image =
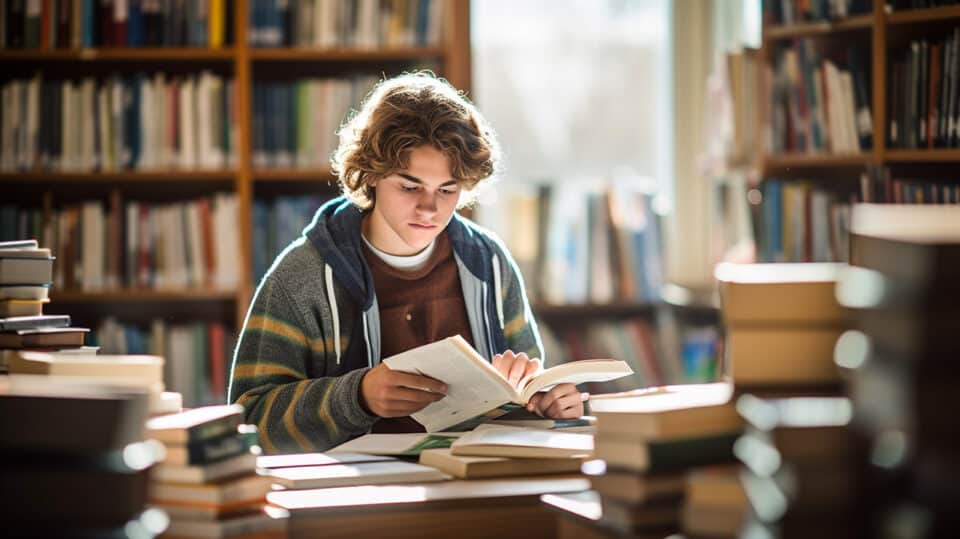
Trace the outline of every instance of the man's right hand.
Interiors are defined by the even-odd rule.
[[[429,377],[392,370],[382,363],[366,372],[361,382],[360,393],[362,404],[373,414],[383,418],[408,416],[441,399],[445,396],[448,387],[444,383]]]

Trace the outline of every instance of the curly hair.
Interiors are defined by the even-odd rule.
[[[410,150],[429,144],[450,158],[453,179],[458,181],[465,193],[460,202],[460,207],[472,201],[474,187],[497,172],[500,152],[495,133],[472,103],[445,80],[428,71],[418,71],[383,80],[367,96],[361,107],[339,130],[339,146],[331,158],[332,171],[338,178],[343,194],[359,207],[367,209],[375,204],[374,182],[408,167]]]

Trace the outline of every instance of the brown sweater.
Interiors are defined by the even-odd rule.
[[[388,265],[364,244],[363,254],[372,273],[378,302],[381,326],[381,357],[385,358],[410,349],[458,334],[472,344],[472,338],[456,262],[449,239],[445,233],[437,237],[433,253],[422,268],[414,271],[400,271]],[[380,419],[373,427],[373,432],[424,432],[423,427],[412,418]]]

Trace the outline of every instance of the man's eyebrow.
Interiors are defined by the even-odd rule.
[[[423,185],[425,182],[418,178],[414,176],[404,173],[398,173],[397,174],[407,180],[411,182]],[[452,179],[440,185],[444,187],[452,185],[456,185],[460,182]]]

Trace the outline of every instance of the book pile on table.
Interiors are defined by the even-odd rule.
[[[70,317],[66,315],[43,315],[43,306],[49,302],[49,288],[52,282],[54,258],[49,248],[40,248],[36,240],[0,242],[0,370],[5,370],[9,358],[19,350],[27,349],[52,351],[56,350],[84,352],[83,345],[88,328],[70,327]]]
[[[243,410],[239,404],[196,408],[179,413],[152,418],[147,423],[148,436],[162,443],[165,450],[164,461],[153,471],[149,491],[149,504],[166,512],[170,518],[168,535],[178,537],[286,537],[285,520],[265,511],[265,499],[271,485],[271,479],[257,473],[256,461],[259,450],[256,427],[242,424]]]
[[[834,362],[834,348],[839,337],[850,325],[850,312],[838,303],[834,290],[845,264],[826,263],[754,264],[722,263],[716,269],[726,336],[725,346],[727,369],[738,395],[748,393],[765,396],[793,396],[802,394],[832,396],[843,395],[843,385],[840,370]]]
[[[741,471],[737,465],[716,465],[691,469],[686,475],[682,527],[685,536],[689,538],[714,539],[738,538],[746,519],[748,504],[741,481]]]
[[[960,526],[960,514],[956,510],[960,492],[956,479],[960,474],[960,425],[953,412],[960,404],[960,339],[960,232],[960,205],[891,205],[859,204],[853,207],[851,235],[851,267],[838,284],[838,297],[854,312],[855,330],[844,335],[837,347],[837,360],[848,372],[855,428],[869,443],[869,467],[864,493],[871,503],[870,535],[878,537],[953,537]]]
[[[162,456],[162,447],[144,437],[144,425],[148,409],[148,397],[145,391],[127,387],[110,386],[75,378],[22,375],[0,377],[0,468],[0,501],[5,536],[58,537],[152,537],[166,530],[167,518],[163,512],[146,507],[149,472]]]
[[[850,425],[853,415],[851,401],[845,397],[797,397],[777,399],[765,399],[746,394],[738,399],[737,408],[748,424],[745,434],[735,443],[734,452],[744,465],[740,473],[750,510],[743,528],[744,537],[853,537],[864,530],[864,508],[860,494],[865,461],[863,449]]]
[[[597,419],[595,455],[601,462],[585,463],[584,470],[590,478],[592,488],[600,495],[601,513],[597,525],[621,533],[649,536],[657,534],[669,535],[680,530],[684,501],[686,474],[692,468],[733,462],[733,443],[742,431],[742,423],[731,400],[733,389],[728,383],[674,386],[592,397],[591,409]]]

